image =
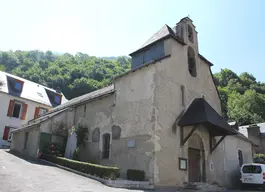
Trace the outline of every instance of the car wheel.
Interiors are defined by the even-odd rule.
[[[240,189],[242,190],[246,190],[247,189],[247,185],[243,183],[240,184]]]
[[[262,188],[263,191],[265,191],[265,183],[263,183]]]

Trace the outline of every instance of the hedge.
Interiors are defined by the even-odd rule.
[[[120,176],[120,169],[117,167],[102,166],[102,165],[93,164],[85,162],[77,161],[61,157],[54,156],[50,155],[41,155],[41,159],[43,159],[60,165],[66,167],[82,172],[88,174],[92,175],[97,176],[104,179],[109,179],[114,180]]]
[[[139,181],[144,181],[145,179],[145,172],[141,170],[137,170],[129,169],[127,171],[127,178],[128,180]]]

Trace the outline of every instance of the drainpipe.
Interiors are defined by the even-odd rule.
[[[224,155],[224,180],[225,184],[227,184],[226,175],[226,155]],[[224,154],[226,154],[226,151],[225,138],[223,142],[224,142]]]

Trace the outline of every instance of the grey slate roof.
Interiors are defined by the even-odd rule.
[[[52,109],[51,112],[52,112],[64,109],[64,108],[73,106],[81,103],[84,102],[97,98],[104,95],[109,94],[114,92],[114,84],[111,85],[103,88],[89,93],[72,99],[67,102]]]
[[[109,94],[114,92],[114,86],[113,84],[111,85],[87,94],[74,98],[70,100],[65,103],[58,106],[54,108],[45,115],[41,117],[37,118],[39,119],[42,118],[46,116],[48,116],[53,113],[60,111],[66,108],[68,108],[72,106],[77,105],[81,103],[86,102],[93,99],[97,98],[101,96]]]
[[[141,50],[158,41],[164,39],[162,38],[170,37],[174,38],[176,40],[180,43],[184,45],[186,45],[185,44],[181,38],[176,35],[176,26],[175,26],[172,28],[165,24],[163,27],[152,36],[138,49],[130,54],[128,55],[132,56],[135,53],[140,51]],[[199,53],[199,57],[203,60],[208,64],[211,66],[213,66],[213,64],[203,56],[200,54]],[[186,17],[181,20],[188,19],[190,20],[191,19]]]
[[[173,31],[169,26],[165,24],[164,26],[151,37],[141,46],[141,48],[145,47],[162,38],[169,35],[173,35],[173,36],[175,35]]]
[[[51,103],[47,94],[45,90],[46,89],[50,91],[55,93],[57,91],[55,90],[44,86],[25,79],[19,77],[5,72],[0,71],[0,80],[3,84],[4,85],[0,86],[0,92],[4,92],[5,93],[10,94],[9,84],[7,79],[10,77],[24,82],[23,88],[21,93],[18,95],[16,95],[16,96],[39,103],[49,106],[52,106],[52,103]],[[67,100],[62,93],[62,103],[65,103]]]
[[[129,54],[130,56],[137,52],[138,52],[143,49],[156,42],[163,39],[164,38],[171,37],[175,39],[177,41],[183,45],[185,45],[185,44],[179,37],[175,35],[174,31],[167,25],[165,24],[163,27],[150,38],[137,50],[130,54]]]
[[[11,132],[14,133],[22,131],[30,128],[31,127],[36,126],[34,125],[38,125],[43,122],[54,116],[56,116],[56,115],[61,113],[67,110],[69,108],[67,108],[51,113],[47,114],[38,118],[39,119],[34,119],[28,122],[28,124],[26,124],[22,125],[22,128],[16,129]]]
[[[213,136],[232,135],[234,135],[238,133],[232,128],[229,125],[212,107],[205,99],[201,98],[194,98],[190,105],[186,107],[186,108],[179,118],[177,124],[180,126],[187,126],[199,124],[206,124],[208,128],[209,132],[211,132]]]
[[[51,117],[52,117],[66,110],[71,107],[82,103],[87,101],[92,100],[105,95],[110,94],[114,92],[114,86],[113,84],[111,85],[87,94],[74,98],[70,100],[65,103],[54,108],[43,116],[40,117],[36,119],[31,120],[21,128],[13,131],[14,132],[12,133],[21,131],[27,129],[29,129],[28,128],[41,123],[41,122],[45,121]]]

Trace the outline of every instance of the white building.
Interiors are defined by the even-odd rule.
[[[30,120],[42,115],[48,111],[52,108],[61,104],[67,101],[63,94],[55,90],[13,75],[0,71],[0,104],[1,108],[0,113],[0,147],[8,146],[10,145],[11,137],[12,136],[10,132],[14,129],[20,128],[22,124],[26,123]]]

